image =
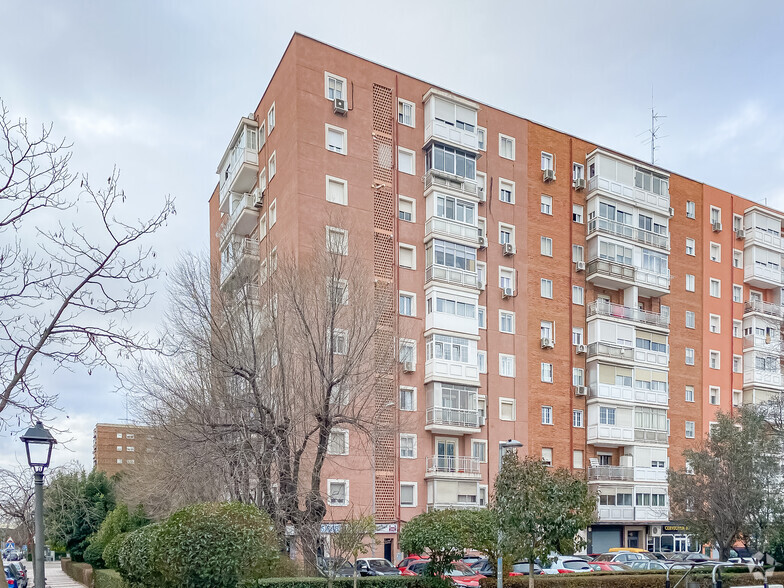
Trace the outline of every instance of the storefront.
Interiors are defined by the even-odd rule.
[[[672,522],[659,525],[651,525],[649,534],[647,540],[647,548],[649,551],[672,552],[678,552],[691,551],[694,545],[688,534],[689,529],[687,525],[676,522]]]

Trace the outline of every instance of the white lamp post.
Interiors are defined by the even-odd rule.
[[[523,443],[517,440],[510,439],[506,441],[499,441],[499,474],[502,466],[503,457],[506,451],[510,449],[516,449],[522,447]],[[502,539],[500,527],[499,527],[498,536],[498,555],[496,572],[497,580],[497,588],[503,588],[503,564],[501,552],[501,543]]]

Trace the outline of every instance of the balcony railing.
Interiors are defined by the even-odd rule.
[[[635,441],[651,443],[660,443],[664,444],[668,443],[668,436],[666,431],[651,430],[645,429],[635,429]]]
[[[769,351],[771,353],[777,353],[781,347],[781,341],[778,330],[774,334],[769,336],[747,335],[744,338],[744,349],[758,348]]]
[[[477,246],[479,243],[478,235],[479,231],[478,227],[440,217],[431,217],[426,221],[425,228],[426,237],[432,235],[448,237],[467,241]]]
[[[770,232],[760,228],[750,228],[745,230],[745,238],[744,247],[748,247],[756,245],[761,245],[781,251],[784,249],[784,242],[781,236]]]
[[[771,369],[759,369],[754,367],[753,360],[749,361],[744,358],[744,363],[751,364],[749,367],[744,367],[744,375],[743,382],[745,386],[752,385],[757,385],[771,387],[780,387],[783,381],[781,369],[777,368]]]
[[[638,507],[630,506],[611,506],[599,505],[597,512],[599,522],[616,521],[659,521],[666,522],[669,518],[669,507],[660,507],[642,506]]]
[[[783,307],[774,303],[766,302],[759,300],[753,299],[745,302],[744,309],[746,313],[757,312],[778,318],[782,318],[783,312]]]
[[[589,387],[588,392],[589,398],[598,398],[618,401],[635,402],[653,404],[668,406],[669,400],[668,390],[653,390],[634,387],[623,386],[600,383]]]
[[[588,317],[599,315],[623,319],[658,327],[665,328],[669,328],[670,320],[669,314],[665,315],[658,313],[642,310],[613,303],[602,300],[597,300],[588,304],[586,313]]]
[[[259,286],[247,283],[237,289],[235,295],[236,301],[239,305],[245,301],[256,304],[260,302],[260,291]]]
[[[451,503],[437,502],[435,503],[427,502],[427,511],[451,509],[458,510],[476,510],[485,507],[477,502],[469,503],[460,502],[456,503]]]
[[[587,234],[589,235],[594,232],[601,232],[616,236],[623,237],[650,246],[668,250],[670,249],[670,244],[668,236],[638,228],[602,217],[589,220]]]
[[[768,266],[764,264],[758,264],[753,262],[746,264],[744,270],[744,282],[764,288],[773,286],[778,287],[784,284],[784,273],[779,266]]]
[[[608,357],[613,359],[628,360],[630,361],[634,359],[634,347],[600,342],[589,343],[587,355],[590,358],[600,356]]]
[[[469,196],[478,197],[477,183],[471,180],[460,176],[453,175],[436,169],[432,169],[427,171],[424,178],[425,190],[427,190],[431,187],[441,187],[457,191]]]
[[[441,425],[453,427],[478,428],[480,425],[480,418],[479,411],[475,409],[466,409],[443,407],[428,407],[426,415],[426,425]]]
[[[465,456],[449,456],[435,455],[426,457],[426,474],[445,474],[456,477],[467,477],[472,478],[480,476],[480,463],[477,458]]]
[[[605,259],[594,259],[588,262],[586,269],[586,274],[588,278],[597,275],[609,278],[632,282],[635,280],[635,270],[634,266],[628,265]]]
[[[634,467],[608,466],[596,466],[588,468],[588,481],[595,481],[612,480],[619,481],[633,481],[634,477]]]
[[[426,283],[433,280],[446,282],[452,284],[460,285],[475,288],[477,287],[477,275],[475,271],[462,270],[462,269],[436,265],[432,265],[426,268]]]
[[[221,245],[235,231],[241,234],[250,232],[258,221],[258,209],[254,206],[255,200],[254,194],[250,193],[244,193],[238,200],[230,214],[224,215],[224,219],[228,216],[228,220],[222,221],[218,231],[218,235]]]
[[[221,282],[223,282],[243,263],[247,260],[255,260],[258,264],[259,252],[259,240],[254,238],[245,237],[235,242],[233,247],[229,259],[222,262],[221,267]]]
[[[639,268],[635,268],[635,281],[641,285],[646,285],[659,290],[669,290],[670,284],[670,273],[668,269],[665,274]]]

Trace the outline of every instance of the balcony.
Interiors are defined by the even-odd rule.
[[[784,285],[784,276],[780,266],[776,265],[771,266],[761,263],[757,264],[752,260],[744,265],[744,282],[753,287],[765,289],[778,288]]]
[[[744,342],[743,349],[746,351],[756,350],[770,354],[780,354],[781,346],[780,332],[777,330],[768,336],[752,335],[747,335],[743,338]]]
[[[478,280],[476,271],[470,271],[451,267],[436,265],[432,265],[426,268],[426,283],[433,281],[437,281],[455,285],[463,286],[476,289],[478,286]]]
[[[429,383],[435,381],[444,381],[475,386],[479,386],[479,371],[476,364],[465,363],[441,359],[432,358],[425,361],[425,383]]]
[[[634,477],[634,467],[608,466],[596,466],[588,468],[588,481],[633,481]]]
[[[485,507],[475,502],[471,503],[459,502],[455,503],[439,502],[432,503],[428,501],[427,506],[427,511],[442,510],[448,509],[457,510],[476,510]]]
[[[634,358],[635,362],[645,363],[654,365],[660,368],[667,368],[669,364],[669,352],[658,352],[639,348],[635,348],[634,353]]]
[[[669,402],[669,396],[668,391],[649,390],[635,387],[635,388],[623,386],[607,384],[597,384],[589,387],[589,398],[603,399],[607,400],[631,402],[654,404],[662,406],[668,406]]]
[[[635,349],[630,346],[625,346],[602,342],[596,342],[588,344],[587,358],[606,359],[617,361],[634,361],[635,357]]]
[[[669,217],[670,199],[668,190],[665,194],[658,194],[651,192],[629,185],[597,175],[589,179],[587,189],[589,199],[593,192],[599,191],[617,199],[628,202],[634,205],[650,209],[663,215]]]
[[[465,479],[474,480],[481,480],[480,463],[477,458],[465,456],[445,456],[435,455],[426,457],[426,469],[425,478]]]
[[[425,197],[431,188],[440,188],[447,189],[461,196],[468,196],[478,200],[479,195],[476,182],[466,178],[434,169],[429,169],[425,175]]]
[[[428,407],[426,415],[426,423],[425,430],[436,433],[449,434],[479,433],[481,424],[479,411],[475,409],[466,409],[442,407]]]
[[[463,243],[472,246],[477,247],[482,242],[479,238],[479,231],[478,227],[444,218],[438,217],[430,217],[425,224],[425,242],[428,242],[431,238],[440,237]]]
[[[768,388],[781,388],[783,382],[781,369],[759,369],[754,367],[753,357],[750,361],[744,356],[744,364],[743,383],[744,387],[752,387],[756,386]]]
[[[242,304],[246,302],[250,304],[260,304],[260,291],[259,286],[249,283],[247,283],[238,288],[235,294],[235,302],[238,304]]]
[[[784,242],[781,235],[756,227],[754,228],[745,229],[745,233],[744,248],[755,246],[761,246],[784,253]]]
[[[647,443],[668,444],[668,435],[666,431],[651,430],[645,429],[634,429],[634,440],[637,442]]]
[[[455,125],[449,124],[437,119],[426,120],[424,136],[426,145],[434,139],[436,139],[462,149],[478,152],[478,136],[476,130],[471,131],[458,128]]]
[[[659,273],[639,268],[635,268],[635,280],[640,290],[640,294],[644,296],[661,296],[669,293],[670,287],[670,274],[668,269],[666,273]]]
[[[586,316],[589,317],[597,315],[605,316],[634,322],[664,329],[668,329],[670,322],[669,314],[665,315],[658,313],[647,311],[612,303],[602,300],[597,300],[587,305]]]
[[[746,301],[744,307],[744,314],[755,313],[759,313],[779,319],[781,319],[784,315],[782,306],[772,303],[754,299]]]
[[[232,147],[226,151],[219,166],[218,172],[221,178],[220,191],[220,210],[225,213],[229,211],[231,192],[242,193],[250,191],[256,182],[259,171],[257,141],[257,129],[250,124],[257,125],[252,119],[242,119],[235,132],[232,141]]]
[[[222,249],[225,245],[226,241],[230,235],[235,235],[244,236],[251,232],[258,224],[259,212],[255,205],[256,200],[254,195],[250,193],[246,193],[239,196],[234,204],[230,214],[224,216],[218,231],[218,236]]]
[[[667,483],[667,472],[666,468],[634,466],[634,480],[637,482],[654,482]]]
[[[587,235],[589,236],[596,232],[624,238],[652,247],[663,249],[669,251],[670,249],[670,243],[669,236],[656,233],[600,217],[589,220],[587,228]]]
[[[634,440],[634,428],[631,426],[607,425],[596,424],[587,426],[587,443],[600,446],[616,446],[633,444]]]
[[[221,285],[223,286],[232,276],[241,274],[243,269],[248,267],[254,263],[258,266],[259,262],[259,243],[258,239],[245,237],[236,241],[230,248],[228,259],[223,259],[221,265]]]
[[[662,273],[654,272],[612,260],[596,258],[588,262],[586,269],[586,279],[598,286],[611,289],[624,289],[630,286],[637,285],[642,296],[659,296],[669,293],[670,279],[669,271]]]
[[[665,522],[669,520],[669,509],[666,507],[650,507],[641,506],[637,507],[629,506],[609,506],[599,505],[597,513],[599,522]]]

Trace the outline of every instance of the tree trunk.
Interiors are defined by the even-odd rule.
[[[535,566],[533,559],[529,559],[529,576],[528,580],[529,588],[534,588],[534,564]]]

